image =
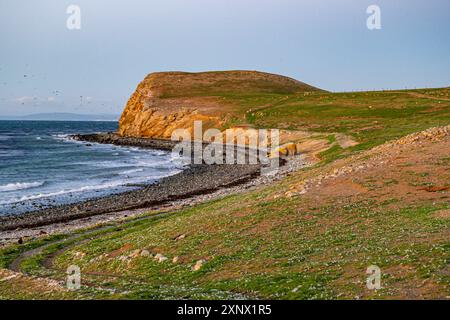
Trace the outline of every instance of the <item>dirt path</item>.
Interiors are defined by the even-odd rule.
[[[115,231],[117,229],[113,226],[105,226],[86,231],[69,237],[64,239],[52,241],[36,248],[23,252],[9,264],[8,269],[0,269],[0,283],[3,281],[14,281],[19,278],[32,292],[43,292],[47,293],[68,292],[68,290],[65,286],[66,269],[57,268],[54,264],[55,259],[69,250],[76,246],[81,245],[102,237]],[[126,289],[126,285],[141,286],[149,285],[147,277],[132,276],[100,272],[94,272],[82,271],[82,288],[89,288],[89,290],[103,291],[112,294],[126,295],[129,291]],[[41,277],[37,277],[30,275],[23,271],[22,266],[23,262],[36,256],[43,254],[45,250],[53,246],[66,244],[61,248],[46,255],[39,264],[40,270],[53,274],[52,276]],[[163,213],[155,215],[136,218],[130,222],[157,219],[162,216],[171,213]],[[116,284],[114,288],[104,287],[100,284],[104,281],[109,282],[111,279],[120,280],[120,284]],[[228,295],[236,297],[240,299],[255,299],[255,297],[247,296],[232,292],[222,291]],[[110,232],[106,231],[111,228]]]

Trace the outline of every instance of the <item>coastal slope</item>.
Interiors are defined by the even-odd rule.
[[[448,299],[449,161],[450,125],[413,134],[331,163],[298,171],[278,182],[188,208],[164,214],[153,213],[133,221],[74,234],[68,237],[61,235],[7,248],[0,252],[0,266],[9,270],[0,269],[0,293],[4,298],[129,299],[424,299]],[[83,271],[83,288],[76,291],[65,290],[63,280],[69,265],[78,265]],[[369,290],[366,286],[366,269],[373,264],[382,271],[381,290]]]

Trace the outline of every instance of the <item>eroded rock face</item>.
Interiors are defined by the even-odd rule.
[[[287,94],[297,92],[319,90],[315,88],[293,79],[277,75],[253,71],[226,71],[220,72],[187,73],[183,72],[166,72],[149,74],[139,85],[129,100],[119,122],[119,134],[123,136],[161,138],[170,138],[173,130],[180,128],[189,130],[192,134],[194,121],[203,120],[203,129],[214,128],[221,129],[228,120],[235,115],[240,106],[230,102],[224,96],[261,93],[274,93]]]
[[[209,117],[198,113],[198,109],[185,102],[172,99],[165,100],[160,98],[161,94],[158,89],[158,84],[156,79],[150,75],[143,81],[139,85],[129,100],[119,122],[119,134],[123,136],[160,138],[170,138],[172,131],[177,128],[189,128],[194,120],[199,120],[208,121]],[[218,122],[218,118],[213,118],[214,123]]]

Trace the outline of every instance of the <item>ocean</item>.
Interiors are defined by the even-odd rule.
[[[72,140],[67,137],[71,134],[117,131],[118,122],[34,121],[0,121],[0,215],[17,214],[63,204],[73,203],[92,198],[104,196],[135,189],[139,184],[153,182],[163,177],[175,174],[182,169],[179,159],[172,158],[171,152],[82,142]]]

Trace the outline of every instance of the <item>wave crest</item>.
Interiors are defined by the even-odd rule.
[[[43,182],[31,182],[27,183],[11,183],[4,185],[0,185],[0,192],[12,191],[33,188],[41,186],[45,183]]]

